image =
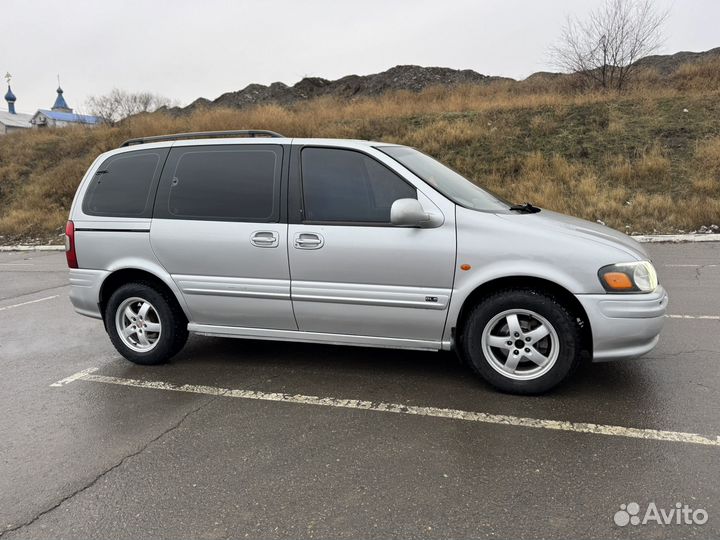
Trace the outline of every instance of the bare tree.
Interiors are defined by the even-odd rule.
[[[603,6],[590,14],[587,20],[583,21],[573,18],[568,18],[559,42],[552,50],[553,63],[564,71],[578,74],[592,85],[607,89],[622,90],[636,69],[636,61],[655,52],[663,42],[662,28],[669,11],[656,11],[651,0],[607,0]]]
[[[87,101],[87,107],[91,114],[101,117],[105,122],[113,124],[123,119],[133,115],[145,112],[151,112],[163,106],[172,106],[173,102],[169,98],[148,92],[136,92],[134,93],[115,88],[109,94],[98,96],[91,96]]]

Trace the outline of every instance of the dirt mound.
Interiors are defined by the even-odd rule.
[[[684,51],[669,55],[655,55],[642,58],[635,63],[637,67],[650,68],[654,68],[664,75],[669,75],[676,71],[682,65],[705,61],[720,57],[720,47],[702,52],[694,52]]]
[[[200,98],[184,108],[177,108],[170,111],[188,113],[199,107],[216,106],[240,108],[256,104],[277,103],[286,105],[323,96],[331,96],[348,99],[359,97],[376,96],[392,90],[404,90],[417,92],[431,86],[440,85],[451,87],[461,84],[481,84],[501,78],[483,75],[472,70],[457,70],[439,67],[424,67],[412,65],[401,65],[380,73],[362,76],[356,75],[349,75],[336,80],[330,80],[318,77],[306,77],[291,87],[279,81],[268,86],[260,84],[251,84],[241,90],[223,94],[213,101]]]
[[[200,108],[216,107],[244,108],[253,105],[275,103],[282,105],[290,105],[319,97],[328,96],[344,99],[379,96],[389,91],[403,90],[417,92],[432,86],[445,86],[449,88],[462,84],[484,84],[497,80],[515,80],[502,77],[484,75],[469,69],[462,70],[440,67],[425,67],[413,65],[399,65],[380,73],[367,75],[349,75],[336,80],[330,80],[318,77],[306,77],[290,87],[282,82],[275,82],[269,85],[251,84],[240,90],[225,93],[214,100],[199,98],[186,107],[169,109],[161,108],[160,111],[176,114],[188,114]],[[635,62],[639,67],[656,69],[662,77],[673,75],[679,66],[700,62],[704,60],[720,57],[720,47],[704,52],[680,52],[670,55],[656,55],[643,58]],[[561,81],[573,75],[547,72],[538,72],[529,76],[525,81],[532,83],[545,84],[552,81]]]

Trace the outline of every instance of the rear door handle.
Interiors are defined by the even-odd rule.
[[[314,233],[302,232],[300,233],[296,233],[294,237],[294,247],[297,249],[317,249],[321,248],[324,244],[324,239],[320,234]]]
[[[251,234],[250,238],[251,244],[257,247],[269,248],[273,248],[278,247],[279,243],[279,234],[274,231],[256,231]]]

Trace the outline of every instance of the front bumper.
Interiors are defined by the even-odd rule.
[[[658,342],[660,332],[663,326],[668,302],[668,295],[661,285],[653,293],[620,295],[612,294],[586,294],[576,295],[586,312],[590,323],[593,340],[593,361],[601,361],[637,358],[652,350]]]
[[[75,269],[70,269],[69,273],[70,287],[70,300],[77,312],[83,315],[99,319],[103,318],[99,306],[100,289],[109,272],[101,270]]]

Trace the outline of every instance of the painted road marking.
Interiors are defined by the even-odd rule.
[[[0,307],[0,311],[8,310],[11,309],[27,305],[45,301],[53,299],[59,297],[59,295],[55,295],[37,299],[28,301],[20,303],[2,307]]]
[[[720,316],[714,315],[690,315],[670,314],[666,314],[664,317],[674,319],[692,319],[715,320],[720,320]]]
[[[96,367],[91,367],[76,373],[70,376],[60,380],[50,385],[52,387],[58,387],[63,386],[76,380],[82,379],[88,375],[97,371],[99,369]]]
[[[443,418],[484,423],[584,433],[714,446],[720,447],[720,436],[713,438],[691,433],[649,429],[631,428],[620,426],[538,419],[434,407],[414,406],[383,402],[292,394],[266,392],[197,385],[180,385],[159,381],[148,381],[93,374],[99,368],[89,368],[54,383],[50,386],[61,386],[77,380],[149,389],[192,393],[235,398],[363,410]]]

